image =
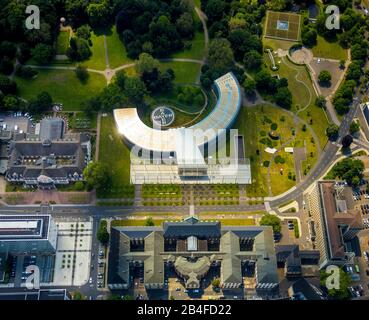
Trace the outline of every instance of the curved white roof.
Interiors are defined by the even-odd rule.
[[[124,109],[114,109],[114,116],[119,132],[131,143],[144,149],[149,150],[165,152],[172,152],[177,150],[177,138],[183,129],[179,128],[175,128],[166,130],[159,130],[149,127],[142,122],[138,115],[136,108],[128,108]],[[203,120],[188,128],[195,130],[200,129],[206,136],[209,143],[217,137],[218,130],[229,128],[235,119],[239,111],[241,103],[241,96],[238,81],[232,73],[228,73],[214,81],[218,91],[218,100],[216,105],[212,112]],[[203,139],[199,138],[196,144],[199,146],[203,144]]]

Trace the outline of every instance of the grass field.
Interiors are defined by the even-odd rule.
[[[169,68],[172,68],[175,74],[175,80],[173,80],[177,83],[195,83],[201,70],[201,65],[196,63],[186,62],[164,62],[166,63],[161,63],[161,67],[164,71],[165,70]]]
[[[123,43],[120,39],[118,34],[116,31],[116,27],[114,26],[111,30],[107,32],[106,38],[108,51],[109,61],[110,68],[114,69],[115,68],[122,65],[133,62],[133,60],[127,57],[127,53]]]
[[[268,146],[278,149],[283,143],[285,147],[303,147],[306,143],[307,151],[311,150],[308,147],[312,137],[309,131],[303,132],[301,128],[297,128],[294,120],[292,116],[281,108],[268,105],[264,105],[251,108],[243,108],[240,112],[234,127],[238,129],[240,134],[244,135],[245,139],[245,156],[250,159],[252,178],[252,184],[246,187],[248,197],[265,196],[269,194],[268,182],[267,177],[268,168],[270,165],[270,173],[271,191],[273,195],[281,194],[296,184],[292,177],[295,173],[294,162],[294,157],[282,149],[275,154],[280,156],[284,159],[284,163],[277,163],[272,160],[272,155],[263,150]],[[280,140],[271,140],[268,135],[273,123],[277,125],[276,132],[280,135]],[[283,175],[279,172],[283,168]],[[292,135],[295,130],[296,136]],[[313,153],[316,154],[316,148]]]
[[[312,48],[312,50],[314,57],[326,58],[327,59],[346,60],[347,58],[347,50],[341,47],[338,42],[329,42],[322,37],[318,35],[317,40],[317,45]]]
[[[81,109],[81,103],[102,90],[106,85],[106,79],[101,75],[93,73],[89,73],[89,78],[86,83],[82,83],[77,78],[74,71],[64,70],[49,70],[39,69],[37,77],[35,79],[27,80],[21,78],[15,77],[18,86],[19,96],[27,100],[37,96],[37,95],[43,91],[47,91],[52,97],[54,102],[59,102],[64,104],[63,110],[68,111],[77,111]]]
[[[93,31],[91,34],[92,48],[91,46],[92,55],[89,60],[83,62],[83,64],[87,66],[88,68],[100,70],[105,70],[106,68],[105,52],[104,43],[104,37],[102,32],[96,33]]]
[[[67,50],[69,46],[69,37],[70,35],[68,31],[61,31],[58,36],[56,44],[56,54],[59,55],[65,55]]]
[[[111,170],[113,178],[111,191],[109,191],[103,194],[98,194],[98,198],[115,198],[122,197],[122,193],[124,186],[130,184],[130,150],[123,141],[122,137],[117,130],[112,116],[108,115],[107,117],[102,117],[101,122],[100,142],[99,161],[107,165]]]
[[[171,56],[173,58],[188,58],[202,60],[204,55],[205,40],[203,32],[196,32],[195,35],[194,39],[190,41],[192,45],[190,49],[184,49],[183,51],[176,53]]]

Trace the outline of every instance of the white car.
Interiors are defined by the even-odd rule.
[[[92,284],[93,282],[93,280],[91,276],[89,279],[89,283]]]

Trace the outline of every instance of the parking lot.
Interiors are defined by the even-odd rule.
[[[360,188],[361,189],[357,189],[353,190],[353,200],[355,204],[355,208],[356,208],[361,212],[362,216],[363,226],[365,229],[369,229],[369,195],[366,191],[366,189]]]

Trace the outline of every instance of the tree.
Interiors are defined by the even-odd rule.
[[[120,89],[124,90],[125,82],[125,81],[127,77],[126,72],[123,70],[119,70],[115,75],[115,82]]]
[[[278,88],[276,93],[274,97],[277,104],[282,107],[286,109],[290,109],[292,104],[292,95],[288,87],[281,87],[279,88]]]
[[[219,38],[211,41],[209,46],[208,63],[210,69],[217,72],[224,73],[228,71],[233,66],[234,62],[234,58],[232,50],[230,44],[228,40],[223,38]]]
[[[4,41],[0,43],[0,56],[4,57],[5,56],[9,58],[14,58],[16,54],[17,48],[16,50],[16,45],[13,43],[8,41]]]
[[[322,70],[319,74],[318,79],[321,84],[328,84],[331,80],[331,76],[330,72],[326,70]]]
[[[185,12],[180,16],[176,22],[176,27],[179,33],[182,37],[189,38],[193,37],[194,33],[194,25],[193,18],[191,13]]]
[[[147,93],[145,85],[139,78],[135,77],[129,77],[125,80],[124,91],[125,95],[132,101],[136,103],[138,103],[142,102],[145,95]]]
[[[260,221],[260,225],[268,226],[272,226],[273,227],[273,231],[275,234],[279,234],[281,231],[281,221],[279,217],[275,215],[269,214],[264,214]]]
[[[11,75],[14,69],[14,65],[12,61],[7,57],[4,57],[4,58],[0,60],[0,72],[6,75]]]
[[[326,131],[326,135],[327,135],[329,139],[334,140],[337,138],[339,132],[339,128],[338,125],[334,124],[335,123],[330,123],[327,128]]]
[[[105,191],[110,189],[111,185],[111,173],[108,168],[107,165],[100,162],[92,162],[87,165],[83,172],[83,175],[89,189],[96,188],[97,191]]]
[[[88,59],[91,55],[92,53],[89,44],[88,40],[81,38],[76,37],[72,37],[70,40],[70,46],[67,50],[67,55],[71,61],[80,61]]]
[[[219,288],[220,286],[220,279],[218,278],[214,278],[216,279],[213,279],[211,283],[214,288]]]
[[[260,67],[262,63],[263,60],[261,54],[255,50],[251,50],[245,54],[243,61],[246,68],[251,70],[255,70],[260,69]]]
[[[351,135],[347,135],[343,137],[342,141],[342,145],[344,149],[349,148],[351,144],[353,141],[353,137]]]
[[[16,83],[7,77],[3,75],[0,74],[0,90],[4,95],[11,94],[15,95],[17,90],[17,86]]]
[[[41,44],[37,44],[34,49],[31,50],[32,56],[36,62],[42,65],[47,64],[51,61],[54,55],[54,51],[52,46],[46,44],[40,43]]]
[[[91,29],[89,25],[83,25],[77,29],[76,32],[77,37],[80,38],[84,39],[88,41],[90,40],[91,34]]]
[[[78,79],[82,82],[86,82],[89,77],[89,74],[86,67],[82,65],[78,65],[75,70],[75,73]]]
[[[205,13],[209,20],[209,21],[213,22],[214,21],[221,20],[222,17],[224,13],[225,5],[226,7],[225,1],[221,0],[208,0],[205,9]]]
[[[151,216],[149,217],[147,217],[145,221],[145,226],[154,226],[154,222]]]
[[[303,44],[308,47],[313,47],[317,42],[317,33],[315,29],[314,28],[304,27],[302,30],[301,39]]]
[[[26,79],[30,79],[37,75],[38,74],[37,70],[32,68],[32,67],[23,66],[19,64],[18,64],[16,68],[16,69],[15,73],[18,77]]]
[[[360,131],[360,125],[357,121],[353,121],[350,125],[350,129],[349,129],[351,134],[354,134]]]
[[[318,96],[315,101],[315,105],[321,108],[325,109],[326,107],[326,101],[325,97],[321,96]]]
[[[255,93],[256,85],[254,80],[249,78],[248,78],[244,81],[243,86],[246,95],[251,95]]]
[[[340,267],[339,274],[339,289],[328,289],[328,296],[336,300],[345,300],[350,298],[350,294],[348,288],[351,282],[351,278],[350,275],[345,272]],[[320,283],[322,287],[326,287],[327,285],[327,278],[332,274],[326,272],[326,269],[324,269],[320,271]]]
[[[146,53],[141,53],[143,54],[140,54],[139,58],[136,62],[135,68],[137,73],[138,73],[141,77],[143,73],[150,73],[155,69],[159,69],[160,64],[158,60],[152,57],[150,54]]]
[[[109,241],[109,234],[107,230],[107,221],[105,220],[101,220],[99,226],[97,233],[97,236],[98,242],[99,240],[102,245],[107,245]]]
[[[80,291],[76,291],[72,293],[72,299],[75,300],[85,300],[86,298]]]
[[[364,166],[363,162],[361,160],[349,158],[346,158],[341,161],[335,164],[329,174],[329,178],[334,179],[337,177],[341,179],[345,180],[351,185],[353,185],[357,183],[361,180],[363,176]]]
[[[91,26],[96,27],[102,27],[107,26],[110,20],[111,12],[108,1],[107,0],[103,0],[99,2],[101,3],[93,3],[89,4],[87,8],[87,12]]]
[[[31,114],[40,114],[51,109],[52,105],[52,98],[48,92],[44,91],[37,95],[37,97],[30,100],[28,108]]]

